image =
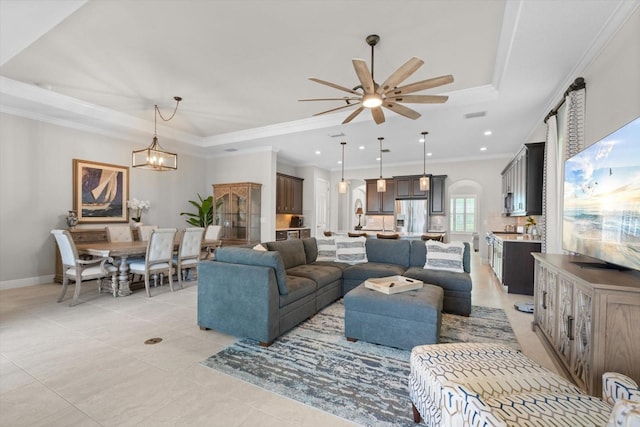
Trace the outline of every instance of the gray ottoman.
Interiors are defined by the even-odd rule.
[[[438,343],[441,324],[441,313],[443,302],[443,289],[437,286],[426,284],[421,289],[389,295],[367,288],[362,284],[346,294],[344,298],[345,314],[345,335],[349,341],[363,340],[369,342],[409,350],[418,345]]]

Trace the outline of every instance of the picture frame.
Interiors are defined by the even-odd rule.
[[[78,159],[73,159],[73,208],[77,213],[78,223],[116,223],[129,221],[127,203],[129,196],[129,167]]]

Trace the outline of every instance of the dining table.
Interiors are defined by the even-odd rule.
[[[98,256],[108,256],[117,259],[116,265],[118,266],[118,287],[117,296],[127,296],[131,294],[129,279],[129,266],[126,260],[132,257],[144,257],[146,254],[148,242],[135,240],[130,242],[104,242],[82,243],[76,243],[76,248],[79,254]],[[206,248],[215,245],[217,241],[203,239],[201,243],[201,248]],[[177,235],[174,244],[174,250],[178,250],[181,236]]]

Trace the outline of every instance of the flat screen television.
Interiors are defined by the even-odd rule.
[[[563,249],[572,252],[599,259],[604,262],[590,265],[594,267],[619,267],[640,270],[640,117],[639,117],[565,161],[564,176],[563,233]]]

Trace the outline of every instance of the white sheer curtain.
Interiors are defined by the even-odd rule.
[[[581,151],[584,147],[585,88],[569,92],[565,97],[565,102],[558,110],[556,115],[552,115],[547,121],[547,138],[545,154],[543,200],[544,226],[542,232],[542,252],[549,253],[562,253],[562,210],[564,171],[564,161]]]

